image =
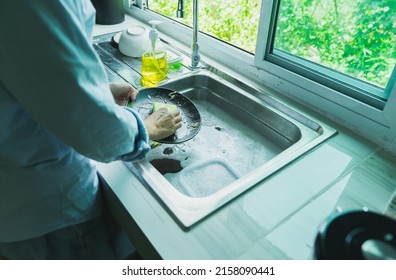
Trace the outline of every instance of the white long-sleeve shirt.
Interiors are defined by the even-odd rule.
[[[105,162],[117,160],[135,160],[144,157],[149,150],[148,135],[138,115],[124,107],[116,105],[109,89],[107,76],[103,67],[91,44],[91,39],[95,16],[90,0],[1,0],[0,5],[0,242],[9,242],[32,238],[69,225],[86,221],[99,215],[102,207],[98,195],[98,186],[96,170],[90,159]]]

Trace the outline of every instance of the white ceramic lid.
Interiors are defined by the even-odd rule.
[[[138,36],[144,34],[145,30],[146,30],[145,27],[141,26],[132,26],[127,29],[127,33],[130,35],[134,36]]]

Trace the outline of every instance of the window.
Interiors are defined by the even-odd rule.
[[[200,0],[198,5],[199,9],[199,30],[221,40],[251,53],[254,53],[257,35],[260,12],[261,0],[236,0],[230,1],[218,0],[204,1]],[[193,0],[184,0],[184,18],[177,18],[176,13],[178,5],[178,0],[150,0],[147,7],[151,10],[171,18],[192,27],[192,14]]]
[[[201,57],[219,67],[224,67],[227,73],[229,69],[243,81],[265,88],[270,88],[315,110],[321,114],[396,153],[396,0],[254,0],[204,1],[200,0],[199,5],[199,38]],[[159,27],[160,31],[185,51],[190,51],[191,42],[192,0],[184,0],[185,19],[176,18],[178,0],[128,0],[138,6],[130,6],[129,13],[137,19],[146,23],[152,19],[162,20],[164,24]]]
[[[373,1],[369,0],[359,0],[355,1],[345,0],[279,0],[274,2],[271,10],[270,31],[265,47],[259,46],[258,48],[265,49],[264,59],[355,98],[379,109],[383,109],[389,93],[388,85],[396,60],[396,2],[392,0]]]
[[[383,109],[393,84],[389,83],[396,60],[396,0],[354,0],[234,0],[230,1],[218,0],[210,1],[199,1],[199,27],[200,31],[245,51],[254,54],[256,50],[256,43],[262,2],[264,11],[261,21],[262,27],[268,19],[270,29],[267,38],[257,48],[256,64],[260,67],[262,59],[280,66],[379,109]],[[180,0],[145,0],[146,7],[150,10],[192,27],[192,12],[193,0],[184,0],[184,18],[175,17]]]

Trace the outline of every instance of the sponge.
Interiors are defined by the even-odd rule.
[[[166,107],[167,108],[169,112],[175,111],[177,108],[177,106],[172,104],[163,103],[157,102],[153,102],[153,112],[157,111],[158,110],[163,107]]]

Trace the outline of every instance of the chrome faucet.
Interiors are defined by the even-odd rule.
[[[198,35],[198,0],[193,0],[193,40],[191,48],[192,49],[191,60],[191,68],[194,69],[199,69],[200,67],[200,60],[201,60],[199,52]],[[177,17],[179,18],[183,18],[184,16],[184,0],[179,0],[178,2]]]

